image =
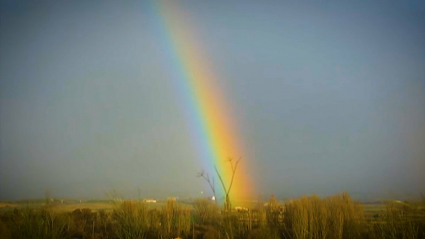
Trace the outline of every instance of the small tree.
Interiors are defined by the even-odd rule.
[[[214,166],[216,172],[220,180],[222,186],[225,193],[225,210],[227,211],[231,211],[230,192],[233,184],[234,178],[240,158],[236,161],[235,161],[231,158],[230,157],[227,161],[231,164],[232,174],[229,186],[228,189],[226,186],[216,166]],[[199,174],[198,172],[198,177],[201,177],[205,179],[208,183],[212,191],[215,198],[216,198],[215,186],[214,182],[214,178],[213,176],[211,181],[209,174],[202,170]]]
[[[231,206],[230,197],[229,195],[233,184],[235,174],[240,158],[234,163],[232,158],[229,158],[228,161],[231,164],[232,174],[229,186],[227,189],[222,178],[216,166],[215,165],[215,170],[219,178],[225,193],[225,209],[226,211],[230,211],[231,210]]]

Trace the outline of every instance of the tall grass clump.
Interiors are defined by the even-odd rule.
[[[97,219],[96,223],[98,236],[100,238],[108,238],[108,235],[114,234],[113,233],[112,234],[113,230],[111,219],[111,214],[107,212],[104,210],[99,210],[97,214]]]
[[[16,210],[12,218],[13,222],[11,226],[11,232],[12,238],[25,238],[40,239],[49,238],[53,239],[66,238],[67,223],[68,221],[66,215],[59,214],[50,210],[45,208],[39,209],[23,208],[25,209]]]
[[[327,238],[333,238],[337,239],[346,238],[362,238],[364,230],[364,216],[363,209],[360,203],[353,202],[347,193],[343,193],[343,194],[324,199],[321,199],[317,196],[307,197],[303,197],[300,199],[291,201],[285,204],[284,219],[284,225],[286,230],[286,234],[295,238],[300,239]]]
[[[135,201],[126,200],[128,201],[124,201],[113,210],[112,217],[115,223],[114,224],[116,235],[119,239],[133,239],[146,238],[148,230],[148,211],[146,206],[142,203]]]
[[[161,216],[161,228],[160,235],[165,238],[172,238],[184,236],[189,235],[191,227],[191,219],[190,210],[181,206],[182,205],[173,200],[167,200],[167,205],[162,209]]]
[[[337,195],[326,199],[330,212],[331,220],[330,225],[332,230],[330,232],[333,234],[334,238],[363,238],[365,231],[365,223],[364,210],[361,202],[353,201],[347,192],[345,192],[340,195]]]
[[[203,199],[196,199],[193,205],[195,212],[195,218],[197,223],[201,225],[209,225],[213,226],[217,223],[220,216],[220,210],[217,204],[210,201],[211,200]]]
[[[274,196],[275,195],[271,195],[271,196],[268,202],[267,201],[267,206],[265,210],[266,214],[267,222],[268,225],[274,228],[279,228],[281,224],[282,215],[281,215],[283,208]]]
[[[101,220],[99,220],[97,213],[88,208],[84,208],[82,209],[76,209],[69,214],[68,232],[72,237],[95,238],[97,234],[101,235],[106,233],[102,233],[102,229],[98,228],[101,226]]]

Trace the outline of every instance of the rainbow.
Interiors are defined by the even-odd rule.
[[[224,196],[224,192],[214,168],[216,167],[228,188],[232,173],[229,157],[235,160],[241,159],[236,172],[234,182],[230,194],[231,201],[237,201],[252,195],[255,191],[248,168],[247,162],[236,131],[237,125],[228,107],[229,103],[216,84],[217,76],[212,73],[210,65],[200,44],[200,40],[196,39],[194,28],[191,21],[186,18],[190,15],[179,8],[177,1],[153,1],[154,10],[160,30],[162,44],[166,49],[167,58],[172,60],[171,73],[174,83],[183,97],[186,113],[192,132],[193,139],[199,152],[200,157],[203,161],[204,170],[215,177],[215,186],[218,198]]]

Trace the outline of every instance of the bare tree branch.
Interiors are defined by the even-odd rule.
[[[228,193],[230,193],[231,188],[233,184],[235,174],[237,167],[238,164],[241,159],[240,157],[236,162],[234,166],[233,165],[232,163],[232,176],[230,184]]]

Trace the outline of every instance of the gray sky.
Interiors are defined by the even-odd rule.
[[[240,162],[255,166],[250,173],[262,195],[273,193],[283,198],[307,194],[331,195],[345,190],[354,195],[393,193],[404,194],[425,192],[425,34],[425,3],[420,1],[294,1],[179,1],[196,27],[196,34],[200,40],[212,69],[219,77],[216,81],[232,109],[246,153],[250,157]],[[200,196],[200,190],[208,191],[208,185],[196,176],[202,165],[184,110],[184,100],[169,78],[170,66],[158,22],[158,13],[153,11],[152,2],[119,4],[115,1],[1,1],[0,24],[0,199],[10,199],[43,197],[46,190],[57,197],[101,197],[114,189],[128,197],[136,197],[140,188],[142,196]]]

